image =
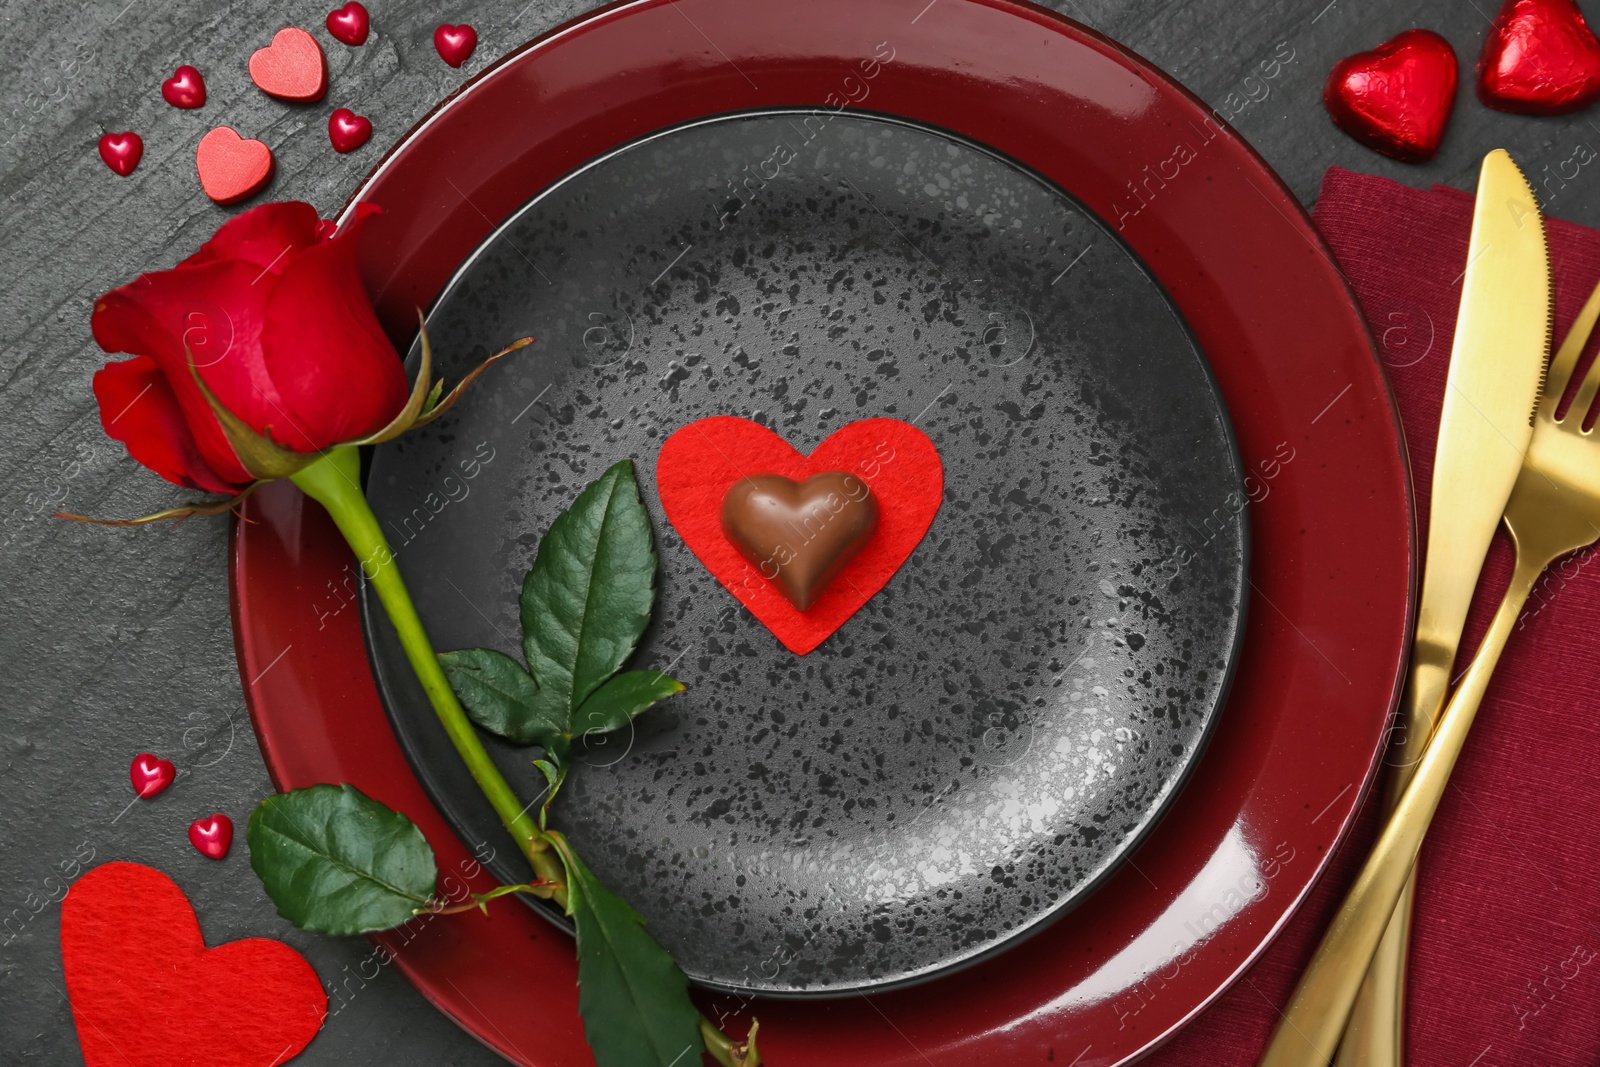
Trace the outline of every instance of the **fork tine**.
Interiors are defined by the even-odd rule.
[[[1587,416],[1596,394],[1600,389],[1600,358],[1591,364],[1568,412],[1566,417],[1576,419],[1576,424],[1581,427],[1587,420]]]
[[[1553,417],[1555,409],[1566,390],[1580,354],[1586,345],[1600,315],[1600,284],[1597,284],[1568,331],[1550,365],[1542,395],[1549,405],[1548,414]],[[1586,402],[1582,407],[1586,411],[1588,406]],[[1594,391],[1590,390],[1590,401]],[[1574,408],[1580,407],[1575,401]],[[1589,377],[1593,378],[1592,368]]]

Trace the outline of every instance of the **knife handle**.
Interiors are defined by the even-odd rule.
[[[1401,1067],[1404,1061],[1404,1038],[1406,975],[1415,871],[1408,879],[1368,971],[1340,1045],[1334,1067]],[[1396,719],[1402,733],[1393,747],[1393,762],[1383,791],[1381,812],[1386,816],[1392,812],[1422,755],[1444,704],[1457,645],[1429,640],[1426,634],[1419,635],[1403,700]]]

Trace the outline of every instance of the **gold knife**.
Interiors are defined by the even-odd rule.
[[[1518,474],[1532,433],[1532,417],[1549,346],[1550,278],[1543,222],[1530,184],[1505,150],[1494,150],[1482,163],[1433,472],[1424,578],[1409,675],[1399,714],[1398,764],[1386,788],[1385,811],[1392,809],[1424,749],[1445,699],[1468,608],[1489,545]],[[1262,1064],[1327,1064],[1360,988],[1362,1014],[1354,1020],[1339,1052],[1339,1067],[1398,1067],[1403,1053],[1404,973],[1413,884],[1408,881],[1362,987],[1360,973],[1347,974],[1324,990],[1328,1002],[1315,1005],[1321,1017],[1296,1040],[1275,1041]],[[1351,971],[1366,970],[1367,958],[1351,960]]]

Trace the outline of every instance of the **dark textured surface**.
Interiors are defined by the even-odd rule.
[[[428,332],[448,380],[516,335],[541,338],[435,426],[377,450],[368,492],[438,647],[519,648],[517,595],[538,538],[582,487],[619,459],[633,458],[660,551],[657,611],[631,665],[668,671],[688,687],[584,756],[551,812],[596,873],[634,905],[694,979],[742,991],[835,993],[914,980],[987,953],[1076,903],[1149,826],[1200,748],[1224,688],[1241,619],[1245,541],[1242,474],[1216,391],[1190,334],[1134,256],[1072,201],[1026,171],[945,134],[875,118],[794,112],[719,119],[652,138],[586,169],[538,199],[479,251],[431,314]],[[670,433],[710,415],[738,415],[769,426],[804,453],[853,420],[886,416],[914,423],[934,441],[944,466],[943,506],[922,542],[888,585],[814,652],[796,657],[727,594],[664,519],[655,481],[656,453]],[[408,750],[469,840],[496,834],[500,823],[451,749],[389,626],[378,630],[382,684]],[[722,176],[765,158],[770,179],[733,215]],[[496,757],[520,796],[544,789],[527,751],[503,744]],[[584,343],[598,302],[615,309],[617,348]],[[547,284],[523,248],[563,265]],[[1175,545],[1205,539],[1176,579]],[[461,460],[487,454],[471,483],[461,478]]]
[[[208,125],[225,120],[273,145],[280,168],[267,197],[307,199],[331,213],[386,146],[453,86],[514,46],[590,6],[580,2],[475,7],[404,2],[374,4],[373,39],[354,51],[330,41],[321,25],[328,3],[72,2],[7,0],[0,14],[0,243],[0,399],[0,565],[6,608],[0,631],[0,919],[0,1045],[7,1063],[81,1063],[62,987],[56,938],[61,876],[82,855],[149,862],[172,874],[193,898],[210,940],[265,934],[287,938],[332,982],[353,975],[370,950],[364,943],[300,935],[275,916],[239,851],[219,865],[198,857],[182,836],[190,819],[219,809],[240,818],[271,787],[244,718],[227,617],[224,523],[197,521],[178,529],[127,531],[62,527],[45,517],[64,500],[76,511],[128,515],[170,505],[180,493],[137,468],[101,435],[88,385],[102,359],[87,334],[90,303],[99,292],[190,253],[227,214],[201,195],[191,168],[193,146]],[[1600,146],[1592,114],[1540,121],[1485,110],[1465,86],[1439,161],[1419,168],[1386,161],[1331,129],[1319,103],[1320,84],[1333,60],[1418,24],[1444,32],[1470,67],[1494,6],[1439,0],[1189,0],[1056,0],[1050,5],[1128,44],[1218,108],[1308,202],[1326,165],[1337,163],[1423,185],[1435,180],[1471,188],[1482,152],[1505,146],[1524,164],[1553,214],[1600,225],[1600,173],[1579,149]],[[497,1064],[386,969],[348,1003],[295,1063]],[[328,50],[334,92],[321,104],[300,108],[267,100],[247,83],[245,56],[289,22],[311,27]],[[189,773],[161,798],[128,810],[127,761],[143,748],[178,756]],[[120,180],[102,166],[93,148],[100,126],[141,131],[147,156],[132,177]],[[177,112],[159,100],[159,81],[185,61],[205,71],[212,101],[200,112]],[[323,128],[330,110],[343,104],[374,118],[373,143],[347,158],[330,151]],[[461,72],[442,65],[428,41],[435,24],[468,20],[480,31],[479,51]],[[1273,69],[1281,44],[1294,58]]]

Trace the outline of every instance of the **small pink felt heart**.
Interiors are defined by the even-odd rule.
[[[341,154],[353,151],[367,142],[372,132],[372,123],[365,117],[357,114],[347,108],[339,108],[330,115],[328,129],[330,140],[335,150]]]
[[[435,29],[433,37],[436,50],[446,63],[452,67],[459,67],[472,55],[477,43],[477,35],[473,27],[467,24],[456,25],[442,24]]]
[[[261,141],[243,138],[231,127],[212,128],[201,140],[196,151],[196,167],[203,189],[210,198],[220,204],[232,204],[255,194],[270,180],[274,169],[274,159],[270,148]]]
[[[195,820],[188,829],[188,836],[191,843],[202,854],[214,860],[220,860],[226,857],[230,849],[234,834],[234,827],[230,818],[225,814],[217,813],[205,818]]]
[[[135,131],[104,133],[98,141],[98,150],[101,157],[108,167],[120,176],[127,176],[135,169],[142,157],[143,147],[142,139]]]
[[[275,35],[270,45],[253,53],[248,64],[250,76],[257,86],[274,97],[294,102],[313,102],[325,96],[328,78],[325,56],[315,37],[299,27],[285,27]]]

